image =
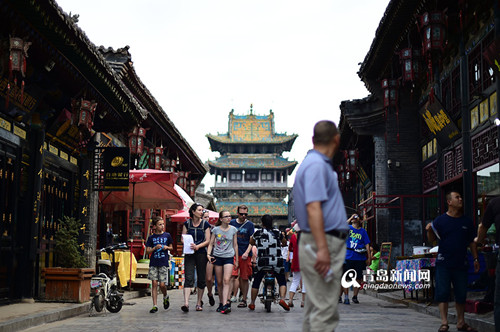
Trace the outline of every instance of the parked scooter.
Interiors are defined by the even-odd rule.
[[[271,268],[269,269],[264,269],[265,274],[263,280],[263,285],[261,288],[262,290],[259,295],[260,300],[264,305],[267,312],[271,312],[271,303],[277,303],[279,296],[278,292],[276,292],[275,271]]]
[[[100,250],[100,252],[105,252],[112,257],[112,261],[99,259],[97,264],[99,273],[91,278],[91,294],[92,300],[90,310],[92,310],[92,306],[97,312],[101,312],[105,306],[107,310],[113,313],[117,313],[121,310],[123,303],[123,294],[118,291],[117,282],[117,278],[115,268],[115,258],[114,251],[120,249],[128,249],[127,245],[124,243],[120,243],[115,245],[109,246]]]

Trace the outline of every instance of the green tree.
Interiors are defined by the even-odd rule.
[[[55,250],[58,265],[65,268],[83,268],[87,265],[84,257],[80,251],[78,245],[78,241],[80,222],[73,217],[64,216],[59,221],[60,226],[55,235],[55,243],[56,241]]]

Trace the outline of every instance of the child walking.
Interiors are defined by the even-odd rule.
[[[148,238],[146,245],[146,253],[151,255],[148,279],[152,281],[152,294],[153,306],[149,313],[155,313],[158,311],[157,302],[157,295],[158,281],[160,284],[160,289],[163,294],[163,306],[165,310],[169,308],[169,297],[167,294],[166,282],[168,281],[169,273],[168,269],[169,265],[169,256],[168,251],[173,249],[172,245],[173,241],[171,235],[164,231],[165,227],[165,221],[160,217],[154,217],[152,221],[153,228],[155,229],[155,233]]]

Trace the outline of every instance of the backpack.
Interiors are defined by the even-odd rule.
[[[196,244],[197,240],[197,230],[200,229],[200,225],[201,226],[201,230],[204,231],[204,226],[206,222],[205,220],[202,220],[202,223],[197,227],[192,227],[192,219],[189,219],[188,224],[187,231],[189,232],[190,229],[194,229],[195,231],[195,236],[194,241]]]

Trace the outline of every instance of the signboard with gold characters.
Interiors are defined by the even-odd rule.
[[[129,187],[129,177],[130,155],[130,151],[128,147],[109,147],[104,150],[103,163],[104,168],[103,171],[104,173],[103,190],[110,191],[128,191]]]

